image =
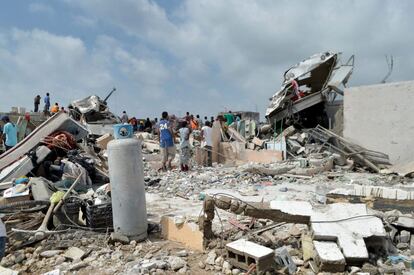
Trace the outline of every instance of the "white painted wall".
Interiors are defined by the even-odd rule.
[[[355,87],[346,89],[344,93],[344,129],[343,133],[344,137],[368,149],[380,151],[389,155],[392,164],[396,164],[414,160],[414,81],[407,81],[405,82],[399,82]]]

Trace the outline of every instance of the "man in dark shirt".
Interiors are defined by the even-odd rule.
[[[34,98],[34,112],[38,112],[39,110],[39,108],[41,97],[42,96],[38,95]]]

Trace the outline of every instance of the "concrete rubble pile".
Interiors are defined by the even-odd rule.
[[[382,153],[343,135],[334,128],[341,123],[337,116],[328,113],[334,108],[336,96],[346,96],[346,83],[353,70],[353,57],[343,64],[338,53],[326,52],[305,60],[286,71],[281,89],[272,97],[266,115],[267,123],[260,123],[257,112],[232,112],[238,119],[227,125],[220,112],[212,127],[212,166],[205,167],[206,149],[201,146],[200,130],[194,130],[190,136],[193,155],[189,172],[180,172],[177,156],[170,171],[162,171],[159,138],[156,132],[137,132],[125,138],[117,136],[117,127],[127,127],[109,109],[106,102],[113,91],[103,100],[95,96],[71,102],[69,114],[59,112],[35,127],[13,148],[0,155],[0,214],[6,226],[8,241],[5,255],[0,264],[0,274],[293,274],[412,274],[414,255],[414,165],[406,162],[395,163],[389,159],[390,152]],[[118,232],[115,208],[118,204],[135,205],[141,194],[126,194],[116,201],[115,193],[123,177],[112,179],[110,144],[122,140],[137,142],[140,172],[145,190],[147,217],[145,240],[139,240]],[[133,220],[143,208],[137,207],[122,218]],[[179,119],[174,117],[171,122],[175,127]],[[137,178],[127,178],[134,183]]]

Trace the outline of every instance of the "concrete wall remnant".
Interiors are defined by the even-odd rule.
[[[413,161],[414,157],[412,153],[412,138],[414,135],[414,121],[411,116],[414,112],[414,81],[406,81],[400,82],[346,88],[344,95],[344,137],[368,149],[380,151],[389,155],[391,163],[395,164]]]

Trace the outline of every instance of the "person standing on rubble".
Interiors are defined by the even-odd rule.
[[[172,169],[171,163],[175,156],[176,150],[175,152],[174,137],[174,132],[172,128],[171,122],[169,120],[168,112],[164,111],[162,114],[162,117],[157,126],[158,134],[159,134],[160,146],[162,153],[162,170],[166,171],[168,169]]]
[[[179,131],[180,137],[180,161],[181,171],[189,171],[189,163],[191,156],[191,149],[189,139],[190,134],[190,130],[187,126],[187,120],[186,122],[185,120],[180,122],[180,127]]]
[[[128,119],[129,121],[128,116],[126,112],[127,111],[123,111],[121,118],[121,123],[128,123]]]
[[[227,126],[231,125],[234,121],[234,116],[232,112],[232,111],[227,112],[229,113],[224,114],[224,118],[226,119],[226,124]]]
[[[205,154],[204,161],[203,161],[205,165],[211,167],[212,165],[212,129],[212,125],[210,121],[206,121],[205,126],[203,126],[201,130],[202,144],[201,143],[203,150],[204,148]]]
[[[2,120],[5,124],[3,128],[3,138],[5,138],[5,143],[4,141],[6,151],[10,149],[16,145],[17,143],[17,128],[10,120],[8,116],[4,116],[3,115]]]
[[[129,124],[132,125],[133,129],[133,132],[137,132],[138,130],[138,123],[139,123],[137,119],[134,117],[133,117],[129,120]]]
[[[199,114],[196,115],[196,120],[198,124],[199,129],[201,129],[203,127],[203,123],[202,119],[201,119]]]
[[[42,96],[38,95],[34,98],[34,112],[38,112],[39,110],[39,108],[41,97]]]
[[[48,93],[46,93],[46,96],[44,98],[44,110],[45,114],[48,114],[49,113],[50,103],[50,94]]]
[[[190,126],[192,130],[197,130],[199,127],[198,121],[195,119],[193,115],[191,115],[190,118]]]
[[[150,118],[147,118],[145,122],[144,127],[145,131],[150,133],[152,129],[152,124],[150,120]]]

